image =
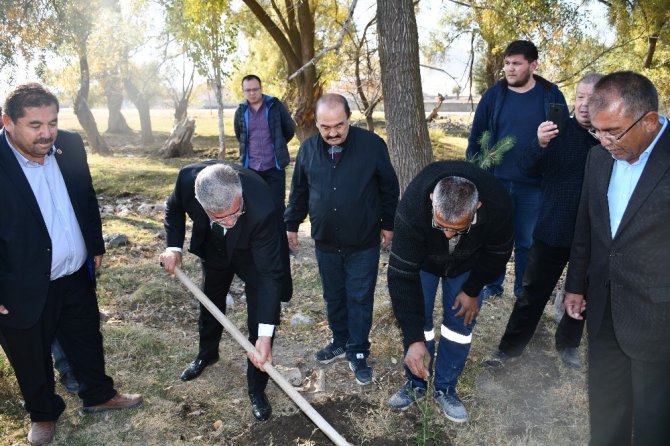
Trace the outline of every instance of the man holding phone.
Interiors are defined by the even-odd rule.
[[[520,298],[516,301],[497,351],[485,362],[493,368],[501,367],[507,359],[521,355],[533,335],[541,317],[545,306],[569,259],[570,251],[588,150],[598,143],[588,132],[592,128],[588,108],[588,100],[592,93],[596,82],[602,78],[602,74],[589,74],[580,80],[576,88],[574,117],[564,121],[560,113],[549,114],[557,121],[549,120],[541,123],[537,130],[537,138],[526,148],[520,161],[520,169],[527,174],[541,176],[541,196],[539,214],[533,235],[533,244],[530,250]],[[556,348],[566,366],[577,369],[581,367],[578,351],[585,321],[563,316],[555,334]]]
[[[467,160],[475,157],[482,149],[480,139],[485,130],[489,132],[491,146],[507,137],[512,137],[515,141],[514,147],[506,153],[502,163],[494,167],[492,172],[506,187],[512,198],[514,209],[514,244],[515,270],[514,295],[519,298],[522,286],[522,280],[532,242],[532,234],[538,213],[540,196],[540,178],[521,171],[519,164],[524,148],[531,144],[535,136],[538,125],[549,117],[550,104],[561,104],[566,107],[565,98],[556,85],[535,74],[538,64],[538,50],[532,42],[521,40],[509,43],[504,54],[504,77],[485,92],[478,105],[475,114],[466,152]],[[504,270],[500,276],[482,290],[484,298],[503,294]]]

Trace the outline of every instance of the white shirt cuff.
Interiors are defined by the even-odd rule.
[[[273,336],[275,326],[270,324],[266,324],[260,323],[258,325],[258,336]]]
[[[182,248],[178,247],[167,247],[166,250],[168,251],[172,251],[182,253]]]

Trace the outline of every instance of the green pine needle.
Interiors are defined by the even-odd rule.
[[[491,136],[489,131],[484,131],[479,140],[481,151],[474,157],[470,161],[483,169],[488,170],[501,164],[506,153],[514,147],[516,140],[514,136],[508,136],[498,141],[493,147],[489,148]]]

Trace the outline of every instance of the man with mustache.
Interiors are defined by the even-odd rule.
[[[670,445],[670,302],[670,135],[667,117],[659,114],[658,92],[650,80],[636,72],[612,72],[597,83],[588,104],[594,134],[601,144],[591,149],[588,156],[566,280],[565,308],[569,316],[582,320],[584,311],[588,311],[588,384],[591,445]]]
[[[104,251],[100,214],[81,137],[77,134],[58,130],[58,99],[38,83],[18,85],[7,95],[2,117],[4,129],[0,134],[0,187],[2,191],[0,219],[0,342],[13,368],[31,420],[28,442],[32,445],[48,444],[54,438],[57,420],[65,408],[64,400],[55,393],[51,345],[57,338],[71,364],[79,386],[78,395],[82,399],[84,412],[97,412],[135,407],[142,403],[142,396],[120,394],[114,388],[112,379],[106,375],[98,307],[93,282],[85,261],[92,257],[95,268],[100,268]]]
[[[286,223],[289,245],[293,250],[298,248],[298,228],[309,212],[312,235],[323,288],[327,316],[332,335],[332,341],[316,354],[316,360],[325,364],[346,356],[359,385],[371,384],[372,370],[367,361],[370,348],[368,337],[371,328],[374,295],[380,252],[380,241],[386,248],[390,244],[393,234],[393,222],[399,194],[399,184],[384,141],[372,132],[350,125],[350,110],[346,99],[338,94],[324,94],[315,105],[316,122],[319,133],[305,140],[302,144],[296,159],[289,202],[284,219]]]
[[[540,192],[540,178],[520,171],[519,162],[524,148],[531,144],[540,123],[547,120],[550,104],[560,104],[567,109],[565,98],[556,85],[535,74],[538,64],[538,50],[532,42],[520,40],[509,44],[504,53],[504,78],[488,89],[481,98],[476,110],[466,152],[466,158],[471,159],[481,152],[480,138],[485,131],[489,132],[491,146],[509,135],[515,139],[514,147],[506,153],[501,164],[494,167],[492,173],[503,182],[512,198],[514,207],[515,246],[514,250],[515,268],[514,294],[517,298],[521,295],[522,280],[526,265],[528,253],[532,243],[532,236],[539,209]],[[483,289],[484,298],[502,294],[505,271],[497,279]]]

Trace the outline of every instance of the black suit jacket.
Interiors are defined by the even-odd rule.
[[[3,130],[0,134],[0,227],[0,301],[9,311],[9,315],[0,315],[0,325],[15,328],[28,328],[36,322],[43,309],[49,286],[52,256],[51,249],[51,240],[33,192],[14,154],[8,144]],[[85,149],[81,138],[78,134],[59,130],[55,146],[58,150],[53,154],[62,173],[73,208],[85,241],[89,256],[104,254],[100,213],[87,162]]]
[[[653,150],[626,209],[615,236],[611,236],[607,194],[614,161],[607,151],[600,146],[593,147],[589,154],[566,282],[566,291],[585,295],[587,301],[588,325],[590,337],[598,333],[603,319],[608,295],[611,295],[612,318],[617,339],[622,349],[628,356],[645,361],[670,361],[670,129],[666,129]]]
[[[226,246],[226,256],[231,268],[236,270],[253,262],[255,277],[244,278],[246,282],[253,281],[253,285],[258,288],[260,299],[258,311],[258,319],[260,323],[277,325],[279,321],[281,285],[283,276],[279,242],[280,238],[279,229],[271,191],[265,182],[256,174],[249,170],[238,170],[242,184],[245,213],[240,216],[234,227],[228,230],[225,236]],[[182,247],[185,239],[186,227],[186,213],[192,219],[193,225],[189,251],[201,258],[207,260],[205,243],[211,227],[209,217],[195,197],[194,184],[198,173],[207,166],[219,161],[209,161],[185,166],[179,173],[175,187],[166,203],[165,224],[168,247]]]

